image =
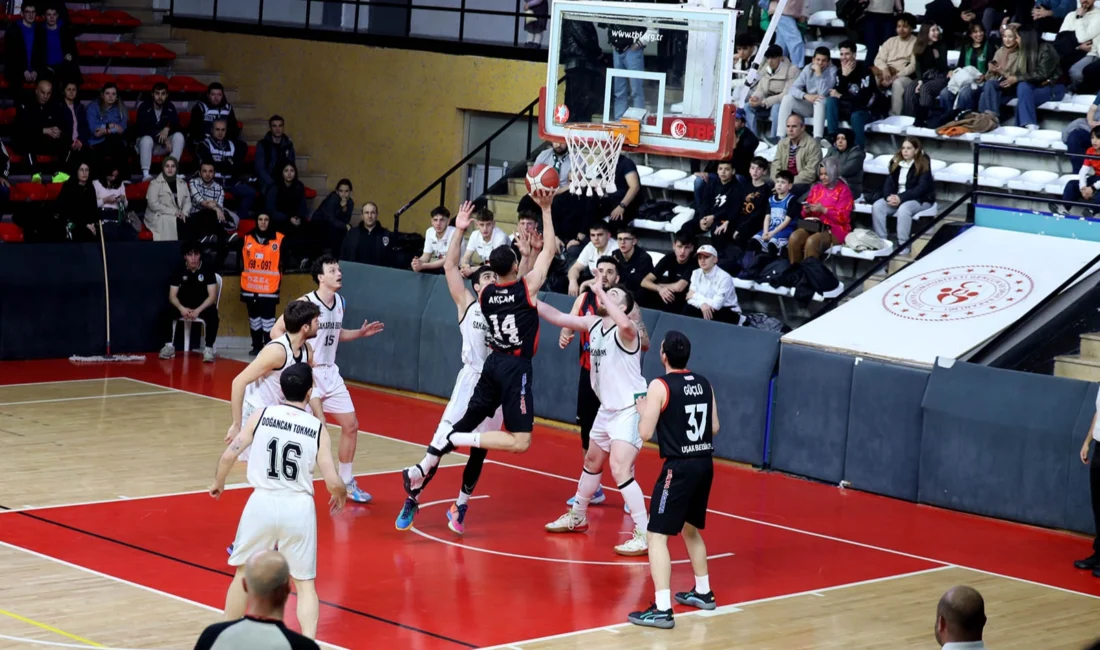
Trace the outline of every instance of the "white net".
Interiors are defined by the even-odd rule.
[[[625,133],[618,129],[607,129],[609,125],[591,124],[566,125],[565,126],[565,138],[570,158],[569,189],[575,196],[586,192],[588,196],[612,194],[616,191],[615,181],[615,170],[624,140]]]

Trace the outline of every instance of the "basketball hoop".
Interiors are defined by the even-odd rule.
[[[569,191],[578,196],[587,191],[587,196],[597,195],[601,197],[615,192],[615,170],[624,142],[628,137],[630,129],[629,124],[617,123],[568,123],[564,125],[565,140],[568,147],[570,160]]]

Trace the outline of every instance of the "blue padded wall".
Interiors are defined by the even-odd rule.
[[[844,477],[856,489],[913,501],[917,499],[923,415],[921,405],[930,371],[863,359],[853,367],[844,470]]]
[[[542,320],[540,324],[540,339],[538,352],[533,361],[535,409],[536,415],[568,423],[575,423],[577,388],[579,376],[579,351],[576,339],[563,351],[558,345],[560,329]],[[575,299],[567,295],[544,292],[538,298],[565,313],[569,312]]]
[[[419,349],[419,392],[445,398],[449,398],[454,387],[457,374],[462,367],[461,352],[462,341],[459,329],[459,313],[443,276],[433,276],[435,281],[422,313]],[[473,292],[468,289],[471,297]]]
[[[843,479],[854,361],[853,357],[819,350],[799,345],[784,344],[781,348],[779,376],[776,387],[776,402],[770,439],[770,462],[774,469],[835,483]]]

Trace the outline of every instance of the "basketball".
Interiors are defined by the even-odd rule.
[[[557,190],[560,180],[557,171],[551,166],[544,164],[537,164],[530,169],[526,177],[526,186],[529,193],[541,190]]]

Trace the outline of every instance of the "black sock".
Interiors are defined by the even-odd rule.
[[[472,448],[470,454],[469,458],[463,472],[462,492],[468,495],[472,495],[480,477],[485,459],[487,455],[487,450],[479,448]]]

